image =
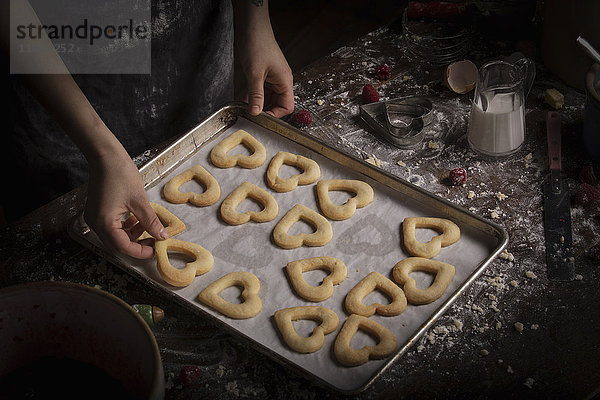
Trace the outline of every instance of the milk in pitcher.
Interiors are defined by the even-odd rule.
[[[468,139],[470,144],[473,149],[486,155],[497,156],[507,155],[517,151],[524,141],[525,129],[525,120],[524,107],[519,97],[510,92],[505,94],[497,94],[491,98],[486,110],[484,111],[479,101],[474,102],[471,112],[468,131]]]

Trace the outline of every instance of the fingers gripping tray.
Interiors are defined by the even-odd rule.
[[[198,276],[187,286],[177,287],[166,283],[157,270],[156,259],[138,260],[108,251],[80,217],[72,221],[69,228],[72,237],[128,272],[192,310],[216,321],[225,329],[247,340],[259,350],[310,378],[343,392],[353,393],[366,389],[392,362],[399,361],[407,350],[482,272],[507,244],[508,238],[503,228],[359,159],[341,152],[264,113],[254,118],[248,115],[244,104],[232,103],[222,108],[140,168],[150,201],[162,205],[186,225],[186,230],[176,235],[176,239],[197,244],[210,252],[215,260],[212,269]],[[369,274],[376,272],[393,281],[393,268],[398,262],[411,256],[403,246],[402,221],[408,217],[435,217],[450,220],[460,228],[460,240],[442,249],[434,259],[455,266],[455,274],[440,298],[428,304],[418,305],[409,304],[400,315],[386,316],[377,313],[367,318],[388,329],[395,338],[397,344],[393,352],[381,359],[373,359],[356,366],[346,366],[339,362],[333,350],[336,337],[350,316],[344,305],[346,295]],[[273,239],[273,232],[279,221],[298,203],[316,213],[321,213],[317,196],[317,182],[298,185],[290,191],[278,192],[269,187],[266,177],[269,164],[278,152],[287,152],[315,161],[320,169],[319,179],[347,179],[364,181],[374,189],[373,202],[355,210],[351,217],[343,220],[328,219],[333,235],[326,244],[319,246],[303,245],[289,250],[278,246]],[[274,318],[275,311],[299,306],[319,306],[333,311],[340,321],[337,327],[327,334],[320,349],[307,354],[295,351],[284,341]],[[241,271],[249,272],[258,278],[260,285],[258,295],[262,304],[261,312],[250,318],[231,318],[207,306],[198,299],[199,293],[224,275]],[[308,301],[297,294],[286,271],[287,263],[314,257],[333,257],[343,262],[347,268],[346,279],[335,285],[331,297],[320,301]],[[244,182],[248,182],[269,193],[278,204],[278,214],[273,220],[263,222],[251,221],[237,225],[226,224],[219,210],[225,198]],[[220,198],[214,204],[200,207],[191,203],[175,204],[164,199],[163,187],[172,178],[196,165],[201,165],[219,182]],[[246,131],[266,148],[266,160],[257,168],[228,167],[220,168],[211,163],[210,150],[238,129]],[[368,334],[355,334],[350,343],[353,348],[376,345],[377,339]],[[315,325],[314,321],[298,320],[292,324],[299,336],[309,337]],[[411,274],[419,287],[428,287],[434,278],[429,274],[417,271]],[[310,234],[314,227],[301,221],[290,228],[290,235]],[[238,204],[238,211],[260,211],[262,205],[247,199]],[[341,205],[352,195],[341,191],[330,191],[330,201]],[[385,295],[375,290],[363,302],[390,303]],[[308,272],[303,274],[309,285],[318,286],[325,276]],[[427,229],[416,229],[417,239],[425,242],[437,234]],[[299,173],[298,169],[288,165],[280,168],[279,175],[285,178]],[[181,186],[181,190],[201,192],[205,188],[192,181]],[[240,302],[239,292],[222,292],[232,303]],[[248,149],[232,148],[230,154],[248,152]]]

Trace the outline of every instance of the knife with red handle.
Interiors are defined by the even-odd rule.
[[[546,178],[543,185],[545,242],[546,248],[547,276],[549,280],[566,281],[574,279],[574,264],[570,208],[570,197],[567,183],[561,175],[561,130],[560,113],[552,111],[547,114],[546,122],[547,128],[548,150],[550,173]]]

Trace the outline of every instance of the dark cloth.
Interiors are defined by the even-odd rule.
[[[233,12],[231,2],[220,0],[160,0],[152,2],[151,75],[75,75],[75,80],[99,115],[121,142],[130,155],[134,157],[155,146],[185,133],[225,103],[233,99]],[[1,200],[8,220],[12,220],[50,201],[87,181],[87,163],[79,150],[43,108],[19,82],[18,77],[9,76],[10,132],[4,136],[5,144],[2,153],[2,169],[8,173],[11,196],[3,195]]]

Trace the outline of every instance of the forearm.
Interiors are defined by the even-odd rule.
[[[45,37],[45,51],[26,53],[16,59],[11,58],[11,65],[23,83],[33,95],[48,111],[87,158],[89,166],[88,194],[84,214],[85,220],[107,247],[137,258],[150,258],[153,254],[153,247],[147,243],[136,241],[144,230],[155,238],[166,239],[168,235],[149,202],[138,170],[126,151],[118,140],[104,123],[68,71],[49,39]],[[35,12],[23,1],[23,15],[28,16],[29,20],[37,20]],[[1,34],[0,46],[8,53],[9,41],[7,30]],[[49,62],[53,68],[44,70],[52,72],[44,74],[29,67],[40,65],[48,66]],[[129,211],[133,215],[127,219],[128,223],[124,224],[122,218]],[[4,2],[1,10],[6,11],[8,2]]]
[[[274,39],[274,35],[271,26],[268,8],[268,0],[233,0],[234,10],[235,38],[236,46],[245,45],[249,40],[261,38],[264,39]]]

